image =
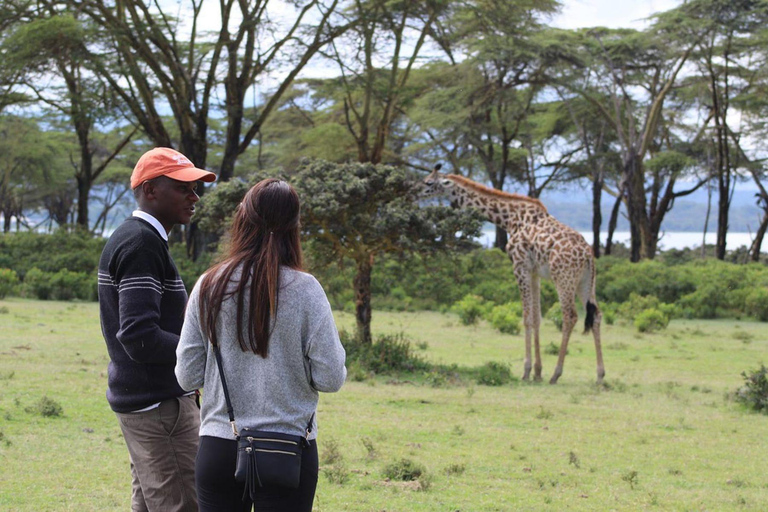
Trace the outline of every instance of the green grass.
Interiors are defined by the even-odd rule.
[[[574,335],[559,385],[514,383],[499,387],[479,386],[464,378],[464,384],[433,387],[425,375],[384,376],[346,384],[340,393],[322,396],[319,409],[321,470],[314,510],[325,512],[349,511],[670,510],[768,510],[768,476],[763,466],[768,447],[768,416],[748,412],[724,397],[743,383],[740,373],[768,360],[768,331],[766,324],[728,321],[673,321],[667,331],[638,335],[630,325],[602,326],[607,386],[596,388],[594,350],[590,336]],[[99,327],[97,304],[6,300],[0,303],[0,510],[128,510],[130,499],[128,456],[115,418],[105,400],[107,357]],[[436,313],[388,313],[374,312],[374,333],[404,333],[423,348],[414,350],[431,362],[475,368],[491,360],[509,364],[517,378],[522,374],[523,336],[500,335],[485,324],[464,328],[455,316]],[[386,481],[384,471],[406,458],[427,471],[418,481]],[[41,416],[38,410],[44,396],[62,405],[62,416]],[[559,334],[550,323],[544,322],[541,345],[559,341]],[[544,354],[544,378],[548,379],[557,356]],[[339,313],[338,325],[351,329],[354,322],[349,314]]]

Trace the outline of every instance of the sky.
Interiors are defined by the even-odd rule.
[[[664,11],[675,7],[682,3],[682,0],[562,0],[563,7],[561,13],[553,18],[552,24],[561,28],[571,29],[585,27],[603,26],[611,28],[623,27],[641,29],[647,25],[646,18],[655,13]]]

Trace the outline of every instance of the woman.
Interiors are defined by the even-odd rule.
[[[299,237],[300,205],[298,195],[287,182],[267,178],[250,189],[236,211],[230,231],[226,257],[201,277],[191,293],[177,351],[176,377],[182,388],[192,390],[204,387],[201,411],[200,444],[196,462],[196,484],[201,511],[250,510],[253,504],[258,511],[311,511],[318,475],[315,415],[319,391],[334,392],[340,389],[346,377],[345,352],[340,342],[329,303],[322,288],[314,277],[302,271],[302,254]],[[264,487],[258,490],[254,504],[244,492],[244,484],[235,481],[236,443],[227,413],[224,395],[212,345],[219,348],[237,426],[304,436],[310,421],[309,445],[303,452],[300,485],[298,489]]]

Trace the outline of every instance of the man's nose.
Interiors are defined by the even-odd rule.
[[[192,200],[195,204],[200,199],[199,195],[193,190],[191,190],[189,195],[189,199]]]

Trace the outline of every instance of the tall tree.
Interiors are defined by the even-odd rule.
[[[354,0],[346,14],[352,28],[345,37],[335,41],[325,55],[337,65],[340,72],[338,83],[342,86],[345,123],[356,144],[358,162],[375,164],[395,161],[387,146],[395,120],[400,115],[412,71],[422,57],[429,36],[435,33],[435,26],[448,11],[449,3],[442,0],[430,0],[423,2],[412,2],[405,0]]]
[[[561,68],[557,83],[589,101],[617,134],[622,157],[622,191],[625,198],[630,224],[632,261],[655,257],[656,242],[651,224],[646,188],[644,161],[658,146],[659,129],[663,118],[664,103],[671,90],[678,85],[678,76],[698,41],[700,34],[689,30],[690,37],[682,38],[683,29],[672,33],[668,19],[645,32],[628,29],[611,30],[602,28],[583,30],[576,33],[583,50],[579,56],[584,65],[567,71]]]
[[[83,60],[86,41],[98,36],[89,31],[74,17],[66,14],[60,14],[54,6],[49,5],[31,22],[19,27],[9,40],[15,50],[10,56],[17,62],[21,62],[29,70],[27,75],[21,82],[38,101],[52,110],[52,116],[64,117],[74,130],[78,144],[78,154],[70,156],[77,187],[77,211],[76,224],[89,230],[89,198],[94,184],[104,170],[129,142],[137,130],[129,126],[125,130],[118,129],[111,132],[124,132],[117,140],[111,141],[97,133],[99,127],[116,122],[114,98],[88,70]],[[44,79],[54,73],[55,79]]]

